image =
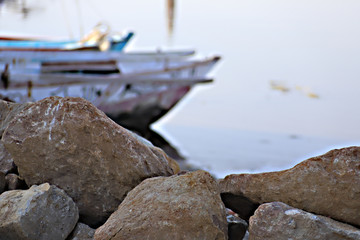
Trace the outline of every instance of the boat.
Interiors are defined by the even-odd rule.
[[[53,40],[44,38],[28,37],[0,36],[0,50],[15,51],[52,51],[70,51],[89,50],[112,51],[122,51],[126,45],[134,35],[134,33],[130,32],[123,34],[114,34],[110,32],[110,27],[101,23],[93,27],[92,31],[81,39],[77,40]]]
[[[35,101],[51,95],[64,96],[73,96],[82,97],[88,100],[114,120],[123,126],[144,135],[149,130],[149,126],[160,118],[176,105],[195,85],[202,83],[208,83],[213,80],[208,74],[221,57],[215,56],[204,58],[198,58],[194,55],[194,51],[181,51],[173,52],[165,51],[143,52],[104,52],[96,51],[92,52],[82,51],[58,52],[0,51],[0,67],[2,74],[2,83],[0,83],[0,93],[4,98],[19,102]]]
[[[76,51],[83,50],[118,51],[122,51],[126,45],[134,35],[132,31],[123,36],[117,36],[105,37],[105,35],[102,39],[94,40],[69,40],[63,41],[49,40],[37,39],[29,40],[17,38],[13,39],[5,37],[0,37],[0,50],[25,51]]]
[[[119,51],[123,50],[126,45],[133,36],[135,34],[132,32],[128,32],[124,37],[115,36],[107,38],[97,41],[73,40],[62,41],[48,40],[37,39],[37,40],[12,39],[4,37],[0,38],[0,50],[27,51],[62,51],[95,50],[99,50],[103,51],[108,50],[115,51]]]

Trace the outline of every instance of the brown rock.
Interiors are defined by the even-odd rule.
[[[180,239],[184,240],[189,239],[227,239],[227,228],[225,208],[220,198],[218,186],[215,180],[206,171],[198,171],[181,175],[177,175],[169,177],[159,177],[147,179],[131,191],[129,193],[116,212],[112,214],[105,224],[96,230],[94,239],[98,240],[113,239],[111,240],[122,239],[169,239],[173,240]]]
[[[9,102],[8,101],[0,100],[0,138],[3,134],[3,133],[8,125],[17,114],[18,114],[27,107],[31,105],[33,103],[26,103],[22,104]]]
[[[17,175],[12,173],[5,175],[6,185],[6,189],[8,190],[25,189],[27,188],[25,181]]]
[[[31,240],[64,240],[74,228],[78,219],[78,210],[75,204],[70,197],[66,195],[64,191],[52,185],[46,183],[39,186],[33,186],[28,190],[19,190],[7,191],[0,195],[0,240]]]
[[[85,224],[79,222],[76,226],[72,233],[71,233],[67,239],[68,240],[92,240],[95,232],[96,231]]]
[[[175,175],[181,171],[179,164],[175,160],[170,157],[161,149],[157,147],[153,146],[151,147],[150,147],[154,154],[160,158],[165,158],[167,161],[169,165],[172,169]]]
[[[324,240],[351,240],[360,239],[360,230],[352,226],[338,222],[329,218],[309,213],[289,206],[280,202],[274,202],[272,203],[268,203],[261,205],[250,219],[249,232],[249,240],[261,240],[265,239],[270,240],[286,240],[290,239],[295,240],[313,239]]]
[[[288,170],[283,171],[257,174],[250,174],[230,175],[220,181],[220,186],[222,193],[229,193],[246,197],[252,201],[260,203],[280,201],[292,206],[298,208],[321,215],[328,216],[337,220],[360,226],[360,147],[350,147],[337,150],[333,150],[321,156],[308,159]],[[234,206],[226,206],[232,209]]]
[[[174,174],[176,174],[180,172],[181,170],[179,164],[174,159],[170,157],[160,148],[153,145],[150,141],[131,131],[129,131],[130,134],[137,139],[142,143],[150,148],[154,154],[160,158],[165,158],[170,166],[173,170]]]
[[[0,172],[7,174],[11,172],[15,172],[16,167],[14,163],[13,159],[9,153],[5,148],[2,142],[0,140]]]
[[[3,138],[4,145],[13,157],[21,177],[30,185],[48,182],[62,188],[72,197],[79,207],[81,221],[91,226],[98,226],[103,223],[118,206],[128,192],[146,178],[157,176],[167,176],[172,175],[173,171],[165,158],[155,155],[151,149],[136,138],[128,131],[115,123],[89,102],[80,98],[72,98],[50,97],[35,103],[19,114],[9,125],[4,133]]]

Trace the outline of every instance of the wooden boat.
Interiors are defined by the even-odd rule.
[[[88,51],[41,51],[20,51],[4,50],[0,50],[0,63],[7,63],[24,67],[24,64],[49,62],[47,63],[56,62],[85,62],[91,59],[91,61],[107,61],[111,60],[118,61],[129,61],[136,62],[145,60],[150,61],[160,61],[172,59],[183,59],[193,57],[196,52],[192,50],[178,51],[164,51],[160,50],[154,51],[134,51],[128,52],[106,51],[102,52]]]
[[[0,83],[0,94],[5,98],[20,102],[35,101],[51,95],[66,96],[75,96],[82,97],[90,101],[123,126],[136,131],[141,134],[148,130],[150,124],[159,119],[165,114],[197,84],[211,82],[212,78],[208,74],[215,64],[219,61],[220,57],[215,57],[196,59],[194,51],[174,52],[139,52],[135,53],[109,52],[34,52],[0,51],[0,67],[2,74],[2,83]]]

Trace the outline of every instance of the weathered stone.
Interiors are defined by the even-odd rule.
[[[360,147],[351,147],[331,151],[321,156],[311,158],[303,162],[288,170],[283,171],[257,174],[250,174],[230,175],[220,181],[221,193],[229,193],[246,197],[252,201],[260,203],[280,201],[292,206],[298,208],[321,215],[330,217],[337,220],[360,226]],[[226,206],[232,209],[235,206]],[[233,205],[237,205],[234,201]]]
[[[0,240],[26,240],[64,240],[74,228],[78,219],[78,210],[75,204],[70,197],[66,195],[64,191],[52,185],[46,183],[38,186],[34,185],[28,190],[19,190],[7,191],[0,195]]]
[[[18,176],[18,175],[10,173],[5,176],[6,185],[6,189],[9,190],[26,189],[27,187],[25,181]]]
[[[18,114],[27,107],[31,105],[33,103],[26,103],[22,104],[10,102],[2,100],[0,100],[0,138],[3,134],[3,133],[8,125],[17,114]]]
[[[0,173],[0,194],[5,190],[6,182],[5,178],[5,174],[1,172]]]
[[[80,98],[72,98],[50,97],[35,103],[19,114],[9,125],[3,135],[4,145],[13,157],[21,177],[30,185],[48,182],[65,190],[67,194],[73,198],[79,208],[81,221],[93,227],[98,226],[103,223],[118,206],[128,192],[146,178],[157,176],[168,176],[173,174],[173,170],[164,156],[154,154],[151,149],[140,141],[131,133],[114,122],[89,102]]]
[[[13,159],[9,153],[5,148],[2,142],[0,140],[0,172],[1,172],[5,174],[15,171],[16,167],[14,163]]]
[[[228,226],[228,239],[231,240],[236,240],[243,239],[245,235],[248,225],[246,221],[242,219],[235,213],[231,210],[230,209],[226,209],[227,211],[226,210],[227,217],[226,215]]]
[[[87,225],[79,222],[76,226],[72,233],[71,233],[67,239],[68,240],[92,240],[95,232],[95,230],[91,228]]]
[[[170,157],[161,149],[157,147],[154,146],[150,147],[150,148],[154,154],[160,158],[165,158],[167,161],[169,165],[172,169],[175,175],[181,171],[179,164],[175,160]]]
[[[360,230],[354,227],[323,216],[315,215],[289,206],[280,202],[275,202],[271,203],[267,203],[262,205],[256,210],[254,216],[250,217],[249,236],[249,240],[261,240],[265,239],[270,240],[286,240],[290,239],[295,240],[313,239],[324,240],[351,240],[360,239]]]
[[[174,174],[176,174],[180,172],[181,170],[179,165],[176,160],[175,160],[167,155],[162,149],[153,145],[150,141],[135,133],[131,131],[129,131],[130,134],[137,139],[142,143],[150,148],[153,153],[158,157],[162,159],[163,158],[165,158],[168,162],[168,163],[173,170]]]
[[[177,175],[169,177],[159,177],[147,179],[131,191],[120,205],[117,211],[112,214],[105,224],[96,230],[94,240],[118,239],[171,239],[173,240],[180,239],[184,240],[189,239],[227,239],[227,226],[225,208],[221,200],[217,183],[210,174],[204,171],[197,171],[181,175]]]

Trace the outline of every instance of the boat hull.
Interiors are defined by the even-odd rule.
[[[192,86],[172,86],[168,89],[150,93],[121,102],[110,104],[103,104],[96,107],[105,112],[108,116],[121,125],[127,128],[135,131],[145,136],[150,125],[158,120],[162,117],[176,105],[190,90]]]

